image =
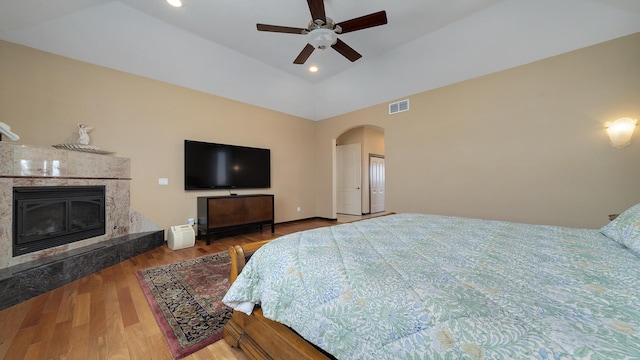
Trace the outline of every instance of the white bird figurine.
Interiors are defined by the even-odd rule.
[[[77,141],[78,144],[84,145],[88,145],[90,141],[90,138],[88,134],[93,128],[92,127],[88,127],[83,124],[78,124],[79,134],[79,138]]]

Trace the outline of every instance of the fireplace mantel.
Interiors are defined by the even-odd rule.
[[[129,234],[130,220],[130,159],[121,157],[64,150],[48,147],[24,145],[0,141],[0,270],[20,264],[56,255]],[[12,256],[12,223],[13,203],[12,195],[14,187],[41,186],[86,186],[89,185],[102,185],[106,187],[106,234],[77,242],[15,257]]]
[[[45,147],[26,145],[22,145],[0,141],[0,178],[40,178],[63,179],[111,179],[130,180],[130,160],[127,158],[58,149],[51,147]]]

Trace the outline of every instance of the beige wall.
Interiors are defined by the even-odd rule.
[[[640,117],[640,33],[574,52],[409,97],[412,110],[389,116],[386,103],[318,122],[311,121],[101,67],[80,62],[0,41],[0,121],[8,123],[22,137],[20,143],[46,146],[76,140],[76,124],[82,122],[94,127],[91,144],[132,159],[131,207],[163,227],[182,223],[196,215],[195,197],[226,192],[185,192],[182,187],[183,139],[189,139],[272,148],[272,188],[267,192],[276,194],[276,222],[318,216],[330,218],[335,217],[334,171],[335,139],[346,130],[366,124],[383,128],[387,176],[386,211],[410,211],[596,228],[606,223],[606,214],[618,212],[640,201],[640,136],[636,131],[633,144],[620,150],[609,146],[602,123],[624,116]],[[159,177],[169,178],[169,186],[158,186]]]
[[[316,131],[316,141],[319,171],[317,215],[331,217],[333,209],[330,194],[332,190],[332,141],[346,130],[360,125],[371,124],[384,128],[385,136],[386,188],[386,211],[419,212],[536,223],[597,228],[607,223],[607,214],[619,212],[640,201],[640,136],[636,130],[631,146],[621,149],[609,147],[603,123],[624,116],[640,118],[640,33],[516,68],[434,90],[409,96],[411,111],[389,115],[387,104],[382,104],[319,122]]]
[[[96,66],[9,43],[0,41],[0,120],[11,125],[13,130],[22,137],[18,143],[44,146],[77,141],[77,123],[84,123],[95,128],[90,134],[91,144],[131,159],[131,207],[165,229],[172,225],[183,224],[190,218],[196,218],[196,196],[227,195],[228,191],[184,191],[183,186],[183,140],[188,139],[266,148],[271,148],[272,164],[272,189],[241,190],[237,193],[275,193],[276,222],[312,217],[316,215],[315,207],[314,122],[307,120],[102,67]],[[169,186],[157,185],[160,177],[169,179]]]

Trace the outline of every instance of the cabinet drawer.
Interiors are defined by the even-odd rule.
[[[219,227],[239,225],[245,223],[245,213],[246,203],[245,198],[218,198],[214,199],[210,199],[208,203],[208,227]]]
[[[247,225],[271,225],[273,233],[274,225],[274,195],[240,195],[236,196],[198,197],[198,228],[209,236],[211,234],[231,230]]]
[[[255,197],[245,198],[245,206],[246,222],[257,222],[268,221],[273,219],[273,197],[269,196],[265,196],[261,197]]]

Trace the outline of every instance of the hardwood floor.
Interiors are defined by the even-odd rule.
[[[174,251],[165,245],[4,310],[0,312],[0,359],[172,359],[167,343],[154,317],[135,276],[136,271],[147,268],[190,259],[226,250],[231,245],[275,238],[285,234],[313,228],[335,225],[335,221],[313,219],[276,225],[274,235],[266,227],[263,231],[235,235],[212,241],[208,247],[204,240],[197,241],[195,247]],[[188,360],[213,359],[248,359],[240,350],[231,348],[222,340],[184,358]]]

